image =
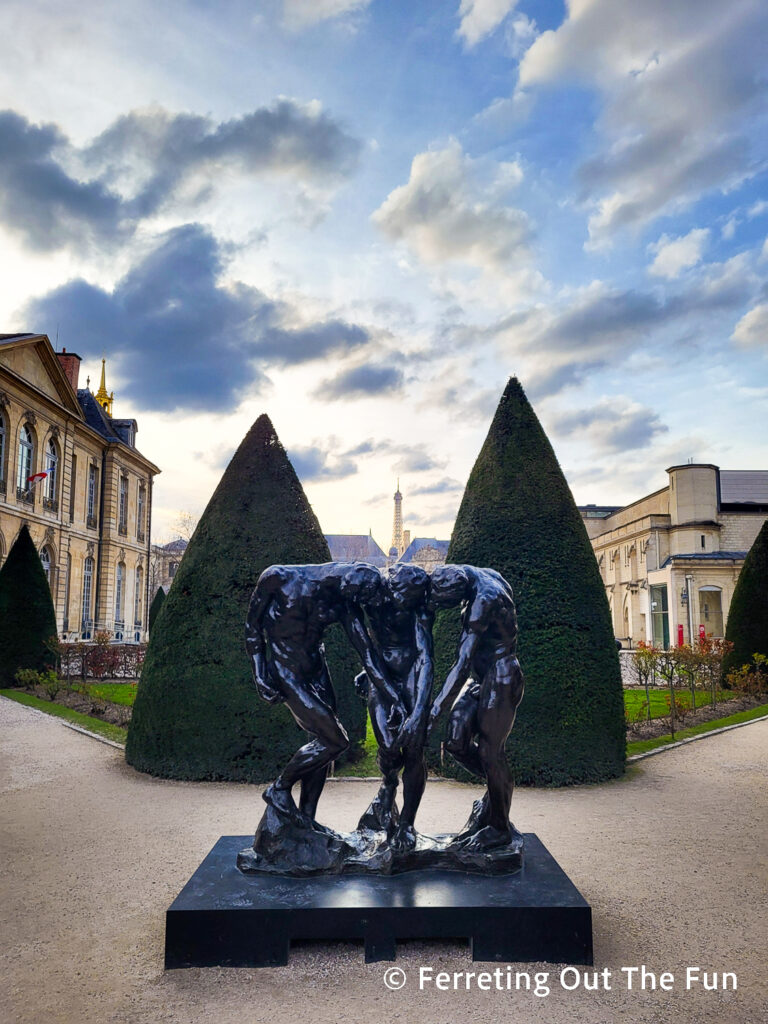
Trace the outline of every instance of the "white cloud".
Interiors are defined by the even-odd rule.
[[[731,335],[731,339],[742,345],[751,347],[760,345],[768,346],[768,303],[762,303],[755,306],[740,319]]]
[[[760,261],[768,259],[768,237],[766,237],[761,250]]]
[[[300,29],[321,21],[335,18],[365,9],[372,0],[283,0],[284,18],[286,25],[293,29]]]
[[[764,200],[759,200],[750,207],[747,214],[750,219],[757,217],[768,211],[768,201]]]
[[[506,31],[507,43],[511,56],[518,61],[532,44],[538,34],[538,29],[535,21],[529,18],[523,13],[519,13],[509,22]]]
[[[392,191],[381,206],[372,216],[374,221],[392,240],[405,242],[425,263],[436,264],[453,260],[484,269],[499,269],[527,255],[531,230],[528,218],[523,211],[505,204],[503,195],[522,180],[522,170],[516,162],[493,165],[490,182],[482,180],[488,165],[465,155],[459,142],[452,139],[446,148],[424,152],[414,157],[408,182]]]
[[[542,33],[521,59],[518,89],[527,90],[543,85],[575,82],[596,90],[604,102],[597,126],[602,140],[600,150],[579,169],[583,200],[595,208],[589,224],[591,247],[608,244],[620,228],[641,227],[661,215],[682,209],[713,188],[729,188],[753,173],[763,132],[748,121],[760,110],[761,96],[765,89],[763,41],[768,30],[768,7],[760,0],[747,0],[725,5],[719,0],[603,0],[571,0],[566,21],[556,30]]]
[[[723,226],[721,230],[721,236],[723,240],[732,240],[735,235],[736,229],[739,223],[736,217],[732,216]]]
[[[649,269],[649,273],[655,276],[659,276],[671,279],[678,277],[682,270],[692,267],[699,262],[710,235],[709,229],[693,229],[687,235],[676,238],[671,238],[665,234],[660,237],[657,242],[649,246],[649,250],[656,254],[655,258]]]
[[[495,30],[517,4],[517,0],[461,0],[458,14],[461,18],[461,23],[457,32],[465,41],[468,47],[472,47]]]

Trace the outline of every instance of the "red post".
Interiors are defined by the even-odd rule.
[[[701,640],[705,640],[706,638],[706,632],[704,624],[700,624],[699,627],[699,639]]]
[[[684,632],[682,624],[678,624],[677,628],[678,638],[678,647],[683,646],[684,640]]]

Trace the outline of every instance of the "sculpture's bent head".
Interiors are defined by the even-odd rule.
[[[399,608],[409,610],[424,604],[427,600],[429,588],[429,577],[425,570],[415,564],[399,563],[389,569],[386,576],[386,584],[387,590],[394,604]]]
[[[469,586],[469,577],[463,566],[447,564],[435,568],[431,577],[431,603],[438,607],[448,607],[458,605],[468,596]]]
[[[339,591],[341,595],[345,599],[363,603],[372,601],[376,596],[382,586],[382,580],[378,569],[366,563],[359,562],[350,564],[344,571],[339,580]]]

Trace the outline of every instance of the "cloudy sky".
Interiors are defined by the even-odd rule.
[[[738,469],[768,467],[768,189],[765,45],[768,9],[763,0],[188,0],[4,1],[0,9],[0,248],[2,329],[41,331],[82,355],[93,385],[105,354],[117,416],[139,419],[138,446],[164,469],[156,488],[155,534],[166,538],[179,511],[201,512],[233,450],[258,413],[269,413],[326,532],[367,532],[389,545],[393,486],[399,474],[412,534],[447,537],[469,471],[508,375],[517,374],[534,403],[579,502],[626,503],[664,484],[666,466],[691,459]]]

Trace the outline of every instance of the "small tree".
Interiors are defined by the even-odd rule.
[[[651,708],[650,687],[655,678],[657,663],[660,652],[657,648],[641,640],[630,656],[631,665],[638,682],[645,688],[646,696],[646,709],[647,721],[651,722]]]
[[[697,647],[699,659],[699,674],[701,681],[701,685],[709,690],[711,707],[715,709],[717,702],[717,693],[723,679],[723,663],[725,659],[733,649],[733,645],[728,639],[705,637],[697,640]]]
[[[31,669],[42,672],[54,664],[55,658],[48,645],[48,640],[57,633],[55,612],[48,582],[39,556],[26,524],[21,529],[0,572],[0,685],[10,687],[14,685],[16,673],[21,669]]]
[[[664,680],[670,691],[668,700],[670,715],[670,729],[673,740],[675,736],[677,718],[681,709],[676,696],[675,685],[678,675],[678,657],[676,648],[668,648],[659,652],[656,664],[658,673]]]
[[[696,687],[701,675],[701,658],[700,641],[693,646],[685,644],[678,646],[675,650],[677,665],[677,675],[686,682],[691,694],[691,706],[695,711],[696,705]]]
[[[725,638],[733,644],[733,648],[724,660],[722,668],[725,675],[730,671],[750,662],[755,652],[768,654],[768,520],[766,520],[747,555],[735,587],[729,610]]]

